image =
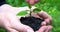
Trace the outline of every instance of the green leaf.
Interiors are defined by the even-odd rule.
[[[40,12],[42,10],[38,8],[36,8],[32,11],[35,12]]]
[[[17,12],[17,16],[23,16],[27,14],[28,14],[26,10],[24,11],[22,11],[18,13]]]

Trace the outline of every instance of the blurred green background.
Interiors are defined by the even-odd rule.
[[[40,0],[39,2],[34,5],[35,6],[45,11],[50,15],[51,15],[53,19],[52,20],[52,24],[53,28],[51,32],[60,32],[60,21],[59,23],[60,19],[60,0]],[[15,7],[21,7],[22,6],[23,7],[28,5],[26,3],[25,0],[6,0],[7,3]],[[6,32],[6,30],[2,28],[1,27],[0,32]]]

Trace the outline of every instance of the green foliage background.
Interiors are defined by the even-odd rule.
[[[40,2],[36,3],[35,6],[45,11],[50,15],[52,16],[53,20],[52,19],[52,24],[53,28],[51,32],[60,32],[60,0],[40,0]],[[25,0],[6,0],[8,4],[9,4],[15,7],[26,6],[26,4]],[[1,28],[0,31],[1,32]],[[3,31],[4,31],[4,30],[3,29]]]

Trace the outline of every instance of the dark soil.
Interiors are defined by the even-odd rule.
[[[32,17],[21,17],[20,21],[22,21],[20,22],[31,27],[31,29],[32,27],[34,31],[37,31],[41,26],[41,22],[45,20],[38,18],[37,18],[30,16]]]

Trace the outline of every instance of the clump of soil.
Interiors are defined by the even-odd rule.
[[[29,17],[21,17],[20,21],[22,21],[20,22],[31,27],[31,29],[32,27],[34,31],[37,31],[41,26],[41,22],[45,20],[38,18],[31,16]]]

